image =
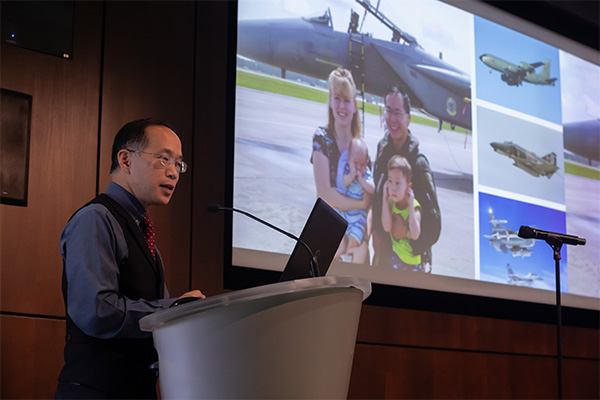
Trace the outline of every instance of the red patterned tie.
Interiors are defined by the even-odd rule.
[[[156,259],[155,250],[155,236],[154,227],[152,222],[147,212],[140,224],[146,244],[147,244],[155,260]]]

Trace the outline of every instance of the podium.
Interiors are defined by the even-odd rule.
[[[162,399],[239,398],[346,398],[347,394],[362,301],[371,294],[371,282],[360,278],[332,276],[289,281],[242,290],[184,304],[149,315],[140,320],[140,329],[152,332],[159,359],[160,389]]]

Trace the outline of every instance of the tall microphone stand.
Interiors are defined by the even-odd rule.
[[[557,367],[558,389],[558,399],[563,399],[563,384],[562,361],[562,348],[561,333],[562,327],[561,304],[560,270],[560,264],[561,256],[560,252],[563,244],[561,240],[549,237],[545,240],[552,248],[554,253],[555,267],[556,291],[556,318],[557,340]]]
[[[586,245],[586,239],[571,235],[554,232],[550,232],[541,230],[527,226],[521,226],[519,230],[518,236],[522,238],[529,238],[545,240],[552,248],[554,252],[556,287],[556,317],[557,339],[557,363],[558,385],[558,398],[563,399],[562,353],[561,332],[562,328],[561,305],[560,267],[560,262],[561,256],[560,252],[563,244],[575,245]]]

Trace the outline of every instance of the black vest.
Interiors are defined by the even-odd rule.
[[[66,311],[66,343],[64,352],[65,364],[59,376],[59,382],[75,382],[105,393],[113,398],[156,398],[156,372],[148,367],[157,361],[158,357],[153,345],[152,338],[142,339],[100,339],[88,336],[75,325],[68,312],[66,272],[63,265],[62,288]],[[126,210],[107,195],[101,194],[88,204],[99,203],[106,207],[119,223],[123,231],[128,247],[128,258],[119,267],[119,295],[135,300],[139,299],[154,300],[164,296],[164,280],[161,266],[154,260],[138,226]]]

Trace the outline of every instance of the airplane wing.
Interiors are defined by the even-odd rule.
[[[513,257],[520,257],[522,258],[531,256],[533,250],[519,246],[514,246],[510,248]]]
[[[406,88],[413,108],[422,110],[438,119],[471,130],[471,106],[469,101],[470,95],[470,80],[467,75],[456,69],[439,59],[431,56],[415,45],[404,45],[388,42],[378,43],[375,39],[369,43],[369,51],[381,56],[382,68],[389,67],[389,74],[397,76],[396,80]],[[394,84],[391,80],[388,85]]]
[[[401,84],[411,91],[409,95],[411,102],[415,107],[419,108],[423,107],[423,100],[417,96],[410,86],[407,83],[410,73],[408,65],[393,51],[377,44],[371,42],[370,46],[375,49],[389,67],[393,70]]]
[[[515,163],[514,165],[520,168],[524,171],[532,176],[537,177],[541,176],[540,175],[540,173],[534,169],[533,169],[526,165],[522,164],[517,164]]]
[[[528,73],[529,72],[533,72],[534,69],[544,65],[544,63],[542,62],[537,62],[533,63],[524,63],[520,64],[523,66],[526,65],[532,68],[527,68]]]
[[[464,97],[470,97],[470,78],[466,74],[437,66],[430,65],[419,63],[407,63],[405,57],[396,50],[390,49],[375,43],[371,42],[370,46],[376,50],[376,51],[391,68],[408,88],[413,89],[409,82],[415,78],[417,72],[421,74],[449,90],[457,93]]]
[[[471,93],[470,88],[470,80],[469,76],[455,71],[427,65],[416,64],[411,66],[431,79],[453,91],[459,93],[464,97],[470,97]]]

